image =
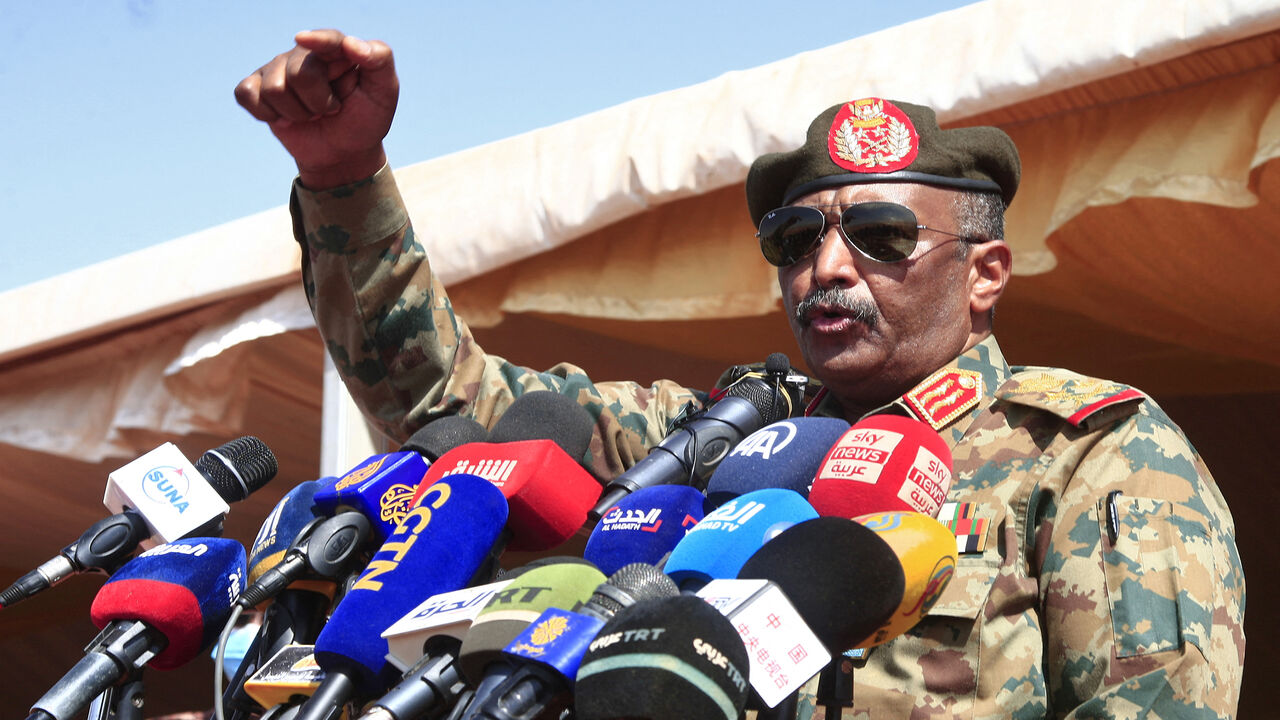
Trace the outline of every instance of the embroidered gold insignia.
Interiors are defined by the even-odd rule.
[[[935,430],[940,430],[977,404],[982,394],[982,378],[979,372],[957,368],[944,368],[936,372],[905,395],[904,399],[920,419],[930,425]]]
[[[910,165],[915,159],[918,151],[919,137],[910,119],[898,108],[888,101],[878,98],[867,98],[848,103],[836,114],[828,135],[828,148],[830,157],[838,166],[854,172],[871,173],[892,172]]]

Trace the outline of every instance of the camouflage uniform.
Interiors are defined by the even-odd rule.
[[[1132,388],[1051,368],[1008,368],[993,337],[986,339],[885,409],[930,421],[953,449],[955,480],[948,500],[969,505],[982,525],[942,597],[915,630],[873,651],[866,666],[855,671],[854,705],[845,718],[1226,717],[1234,714],[1242,675],[1244,583],[1230,511],[1199,456],[1156,404]],[[547,388],[574,395],[599,421],[588,459],[601,479],[617,475],[663,437],[670,420],[687,401],[702,402],[705,396],[665,381],[646,387],[630,382],[591,383],[580,368],[564,364],[539,373],[482,353],[450,305],[413,234],[390,173],[386,169],[364,183],[318,194],[294,187],[295,234],[303,246],[305,287],[326,345],[362,410],[387,435],[400,440],[439,414],[463,413],[489,426],[520,392]],[[800,720],[814,716],[812,682],[800,701]],[[830,397],[816,404],[815,413],[840,415],[842,408]]]
[[[385,435],[400,443],[425,423],[446,414],[469,415],[488,428],[515,398],[527,391],[551,389],[572,396],[597,419],[587,461],[598,478],[607,481],[635,463],[666,435],[667,426],[688,401],[700,406],[706,396],[665,380],[646,387],[633,382],[591,382],[581,368],[562,363],[540,373],[482,352],[464,322],[454,314],[444,289],[432,272],[422,246],[417,241],[390,170],[385,167],[366,182],[315,194],[296,184],[291,200],[295,236],[303,247],[303,283],[319,329],[335,365],[364,415]]]

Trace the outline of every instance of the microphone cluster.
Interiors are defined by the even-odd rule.
[[[341,476],[300,483],[285,495],[267,517],[247,554],[239,542],[218,538],[227,502],[240,499],[274,475],[258,449],[247,460],[189,465],[164,447],[111,474],[106,495],[111,516],[0,596],[4,606],[33,595],[72,573],[95,571],[111,575],[93,602],[91,617],[101,630],[83,659],[31,707],[31,720],[67,720],[145,667],[176,668],[227,636],[243,612],[260,612],[261,625],[229,683],[215,675],[214,706],[218,719],[335,720],[344,714],[378,720],[583,718],[734,718],[753,708],[763,717],[792,717],[796,691],[851,649],[869,651],[914,627],[937,601],[956,567],[956,537],[935,518],[952,482],[948,446],[926,425],[903,417],[873,416],[853,425],[831,418],[789,417],[799,405],[774,380],[790,368],[783,357],[679,427],[643,462],[602,488],[584,465],[595,419],[568,396],[538,390],[518,397],[490,431],[464,417],[446,417],[427,424],[396,452],[372,456]],[[591,526],[582,557],[548,557],[509,571],[498,569],[505,550],[551,551]],[[114,538],[109,551],[90,557],[83,548],[107,546],[100,537]]]

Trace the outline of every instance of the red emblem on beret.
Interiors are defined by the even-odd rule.
[[[913,162],[918,153],[919,137],[912,123],[905,113],[890,102],[879,98],[867,98],[847,103],[837,112],[828,135],[828,149],[831,159],[839,166],[853,172],[866,173],[885,173],[903,169]]]

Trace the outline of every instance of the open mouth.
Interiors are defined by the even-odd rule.
[[[861,324],[869,328],[874,326],[878,318],[878,312],[870,302],[862,299],[840,298],[841,302],[835,303],[811,296],[801,303],[796,313],[802,327],[831,332],[844,330],[855,324]]]

